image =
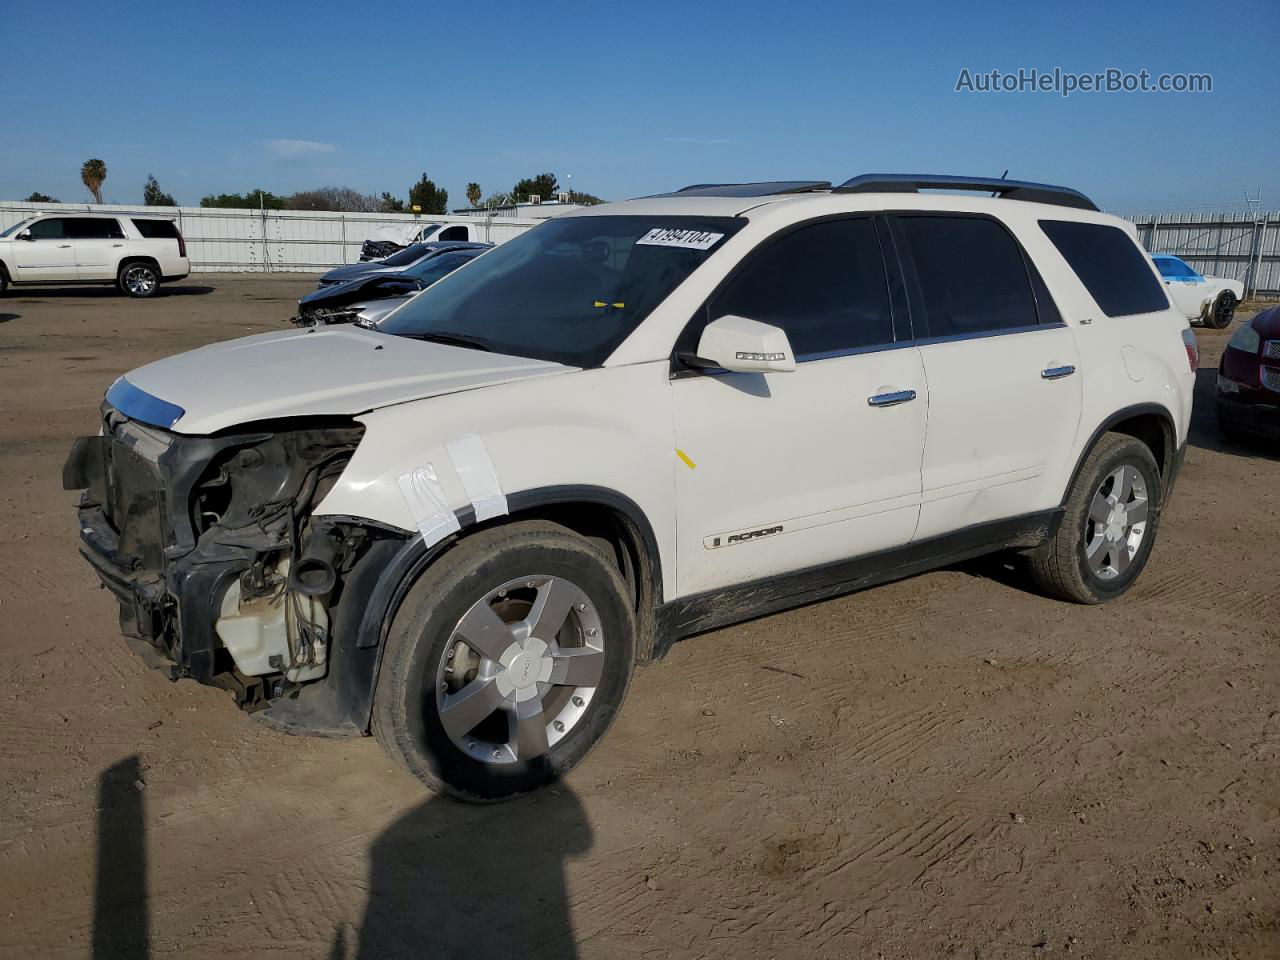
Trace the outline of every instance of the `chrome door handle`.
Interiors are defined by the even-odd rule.
[[[1063,365],[1048,368],[1042,371],[1041,376],[1043,379],[1050,380],[1060,379],[1072,375],[1075,371],[1074,365]]]
[[[72,246],[69,244],[60,244],[58,248],[63,249],[69,248]]]
[[[868,398],[868,404],[874,407],[889,407],[914,400],[917,395],[915,390],[901,390],[874,395]]]

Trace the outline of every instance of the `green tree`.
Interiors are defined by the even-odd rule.
[[[56,203],[60,201],[48,195],[36,191],[26,198],[24,202],[35,203]]]
[[[204,196],[200,202],[200,206],[207,208],[247,209],[256,209],[261,208],[276,210],[285,208],[285,199],[259,188],[251,191],[246,194],[223,194]]]
[[[466,196],[471,206],[475,207],[479,206],[483,194],[480,185],[476,182],[469,182],[466,188]]]
[[[153,175],[149,174],[144,185],[144,197],[143,202],[145,206],[176,206],[174,198],[170,195],[162,191]]]
[[[372,212],[378,209],[379,198],[373,195],[365,195],[351,188],[331,186],[296,193],[285,199],[286,209],[343,212]]]
[[[107,176],[107,165],[100,159],[93,158],[84,162],[81,169],[81,175],[82,181],[94,198],[95,203],[102,204],[101,187]]]
[[[377,204],[377,212],[384,213],[401,213],[405,212],[405,206],[404,202],[388,193],[384,191],[379,198]]]
[[[537,195],[543,200],[549,200],[555,197],[559,190],[559,186],[555,174],[547,172],[539,174],[533,177],[519,180],[512,189],[511,193],[517,202],[523,203],[528,201],[531,196]]]
[[[572,190],[568,192],[569,202],[584,205],[597,205],[607,202],[602,199],[592,194]]]
[[[447,213],[448,199],[448,194],[446,190],[437,187],[424,171],[419,181],[410,188],[409,195],[409,205],[411,209],[415,206],[420,207],[419,213],[439,215]]]

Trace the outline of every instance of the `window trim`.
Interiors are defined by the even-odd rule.
[[[906,282],[914,329],[916,316],[920,316],[925,335],[916,338],[915,343],[921,346],[937,343],[952,342],[1062,328],[1068,326],[1062,319],[1062,314],[1037,267],[1017,236],[1002,219],[991,214],[979,212],[906,209],[886,211],[886,218],[899,254],[902,271]],[[998,225],[1010,239],[1021,258],[1037,320],[1035,324],[966,333],[934,335],[931,328],[913,253],[901,225],[901,220],[909,217],[936,217],[988,220]],[[1045,322],[1045,310],[1037,290],[1042,288],[1059,320]]]
[[[670,361],[670,380],[700,376],[720,376],[730,372],[718,367],[691,367],[679,358],[678,346],[689,330],[699,323],[704,327],[712,321],[703,318],[711,304],[748,264],[764,251],[791,234],[805,228],[834,221],[871,220],[880,251],[894,340],[888,343],[795,355],[796,365],[902,348],[913,345],[912,331],[905,287],[899,274],[896,251],[886,251],[886,241],[891,241],[882,213],[872,211],[858,211],[822,215],[793,223],[779,229],[754,246],[716,285],[681,329],[672,346]]]

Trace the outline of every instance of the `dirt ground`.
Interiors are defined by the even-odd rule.
[[[1212,377],[1226,334],[1200,331],[1204,362],[1187,462],[1148,569],[1128,596],[1106,607],[1076,607],[1040,597],[1004,562],[973,563],[688,640],[637,676],[620,719],[602,745],[560,788],[511,804],[476,809],[429,797],[369,740],[331,741],[283,737],[238,712],[225,692],[167,681],[132,655],[117,634],[114,603],[79,557],[72,495],[61,491],[60,469],[73,437],[96,430],[96,408],[109,381],[131,367],[202,343],[281,327],[310,278],[202,276],[141,303],[99,289],[9,293],[0,307],[0,957],[496,957],[581,958],[1038,957],[1050,952],[1088,958],[1280,957],[1280,456],[1225,443],[1212,422]]]

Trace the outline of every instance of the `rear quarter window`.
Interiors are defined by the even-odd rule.
[[[173,221],[163,220],[133,218],[132,223],[142,236],[147,239],[177,239],[178,233],[176,226]]]
[[[1161,311],[1169,307],[1168,299],[1146,256],[1122,229],[1108,225],[1068,221],[1040,220],[1040,227],[1059,251],[1107,317],[1119,317]]]

